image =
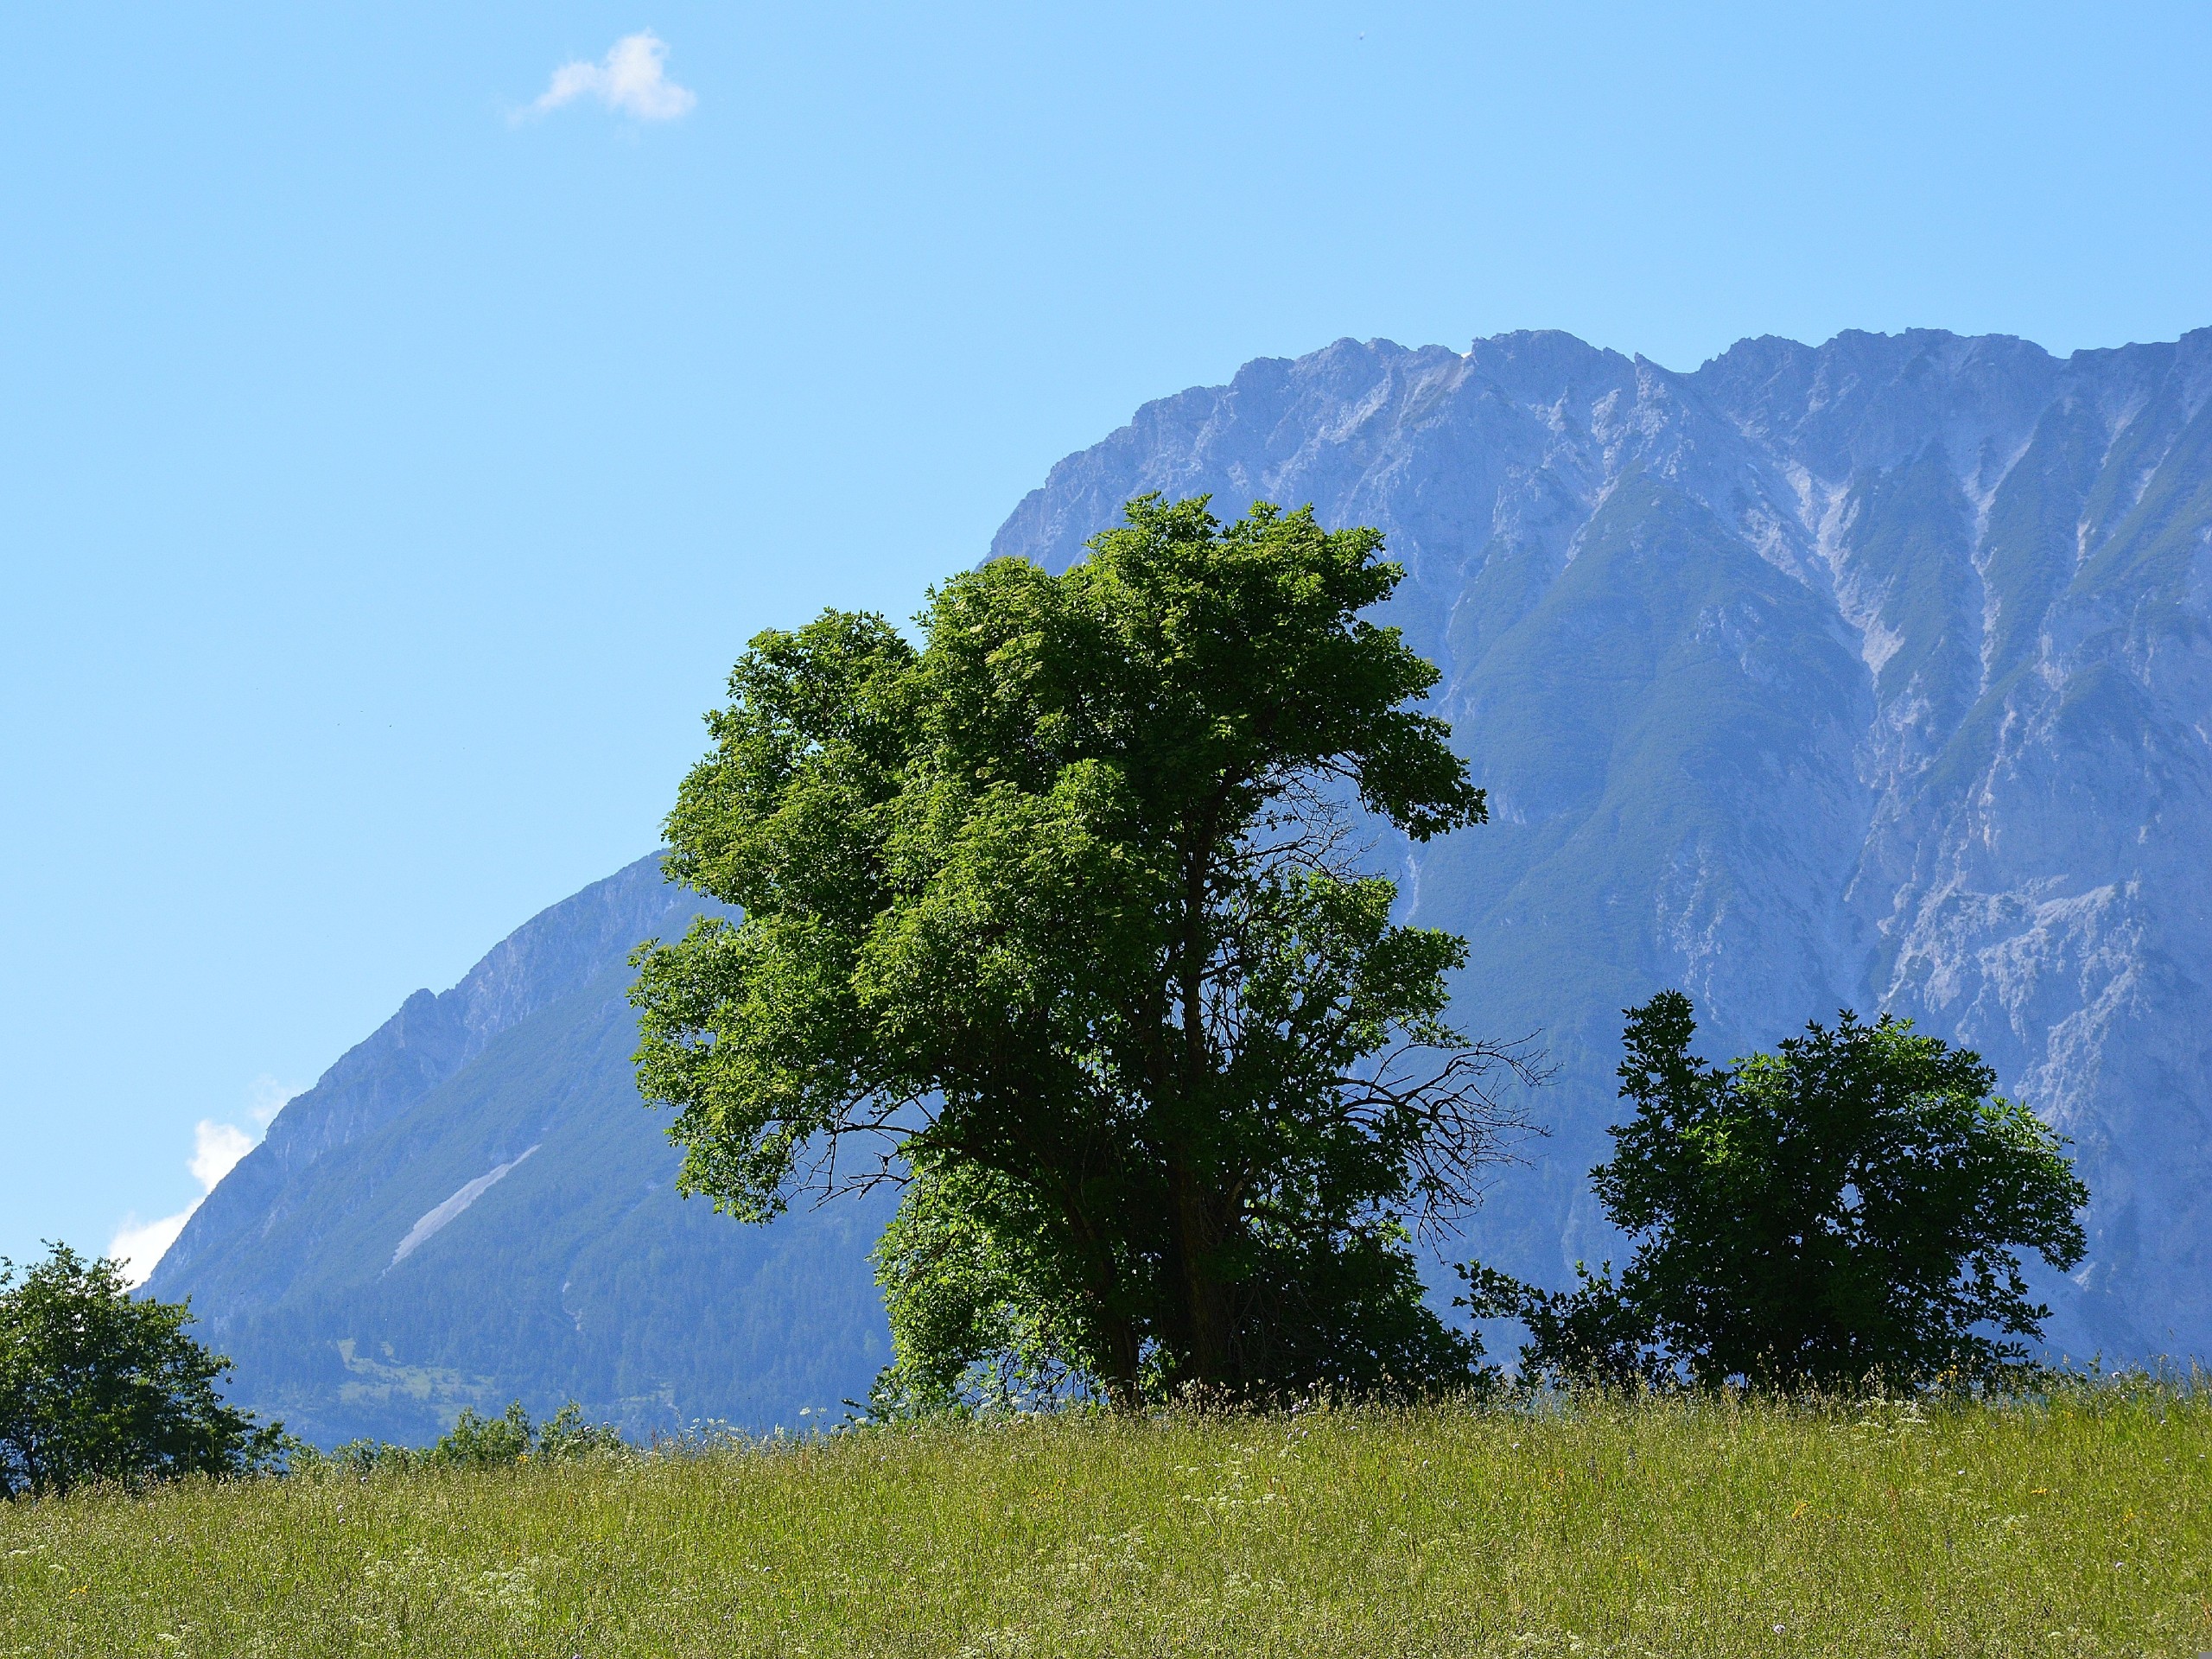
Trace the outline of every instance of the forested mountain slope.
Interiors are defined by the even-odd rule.
[[[205,1338],[237,1361],[235,1397],[323,1444],[363,1433],[418,1443],[441,1433],[463,1404],[494,1412],[518,1396],[542,1414],[570,1397],[640,1436],[713,1418],[765,1428],[859,1395],[888,1356],[887,1331],[866,1257],[888,1207],[868,1198],[794,1211],[767,1227],[744,1227],[672,1191],[678,1155],[639,1099],[629,1065],[635,1038],[625,957],[641,938],[678,934],[702,905],[662,880],[656,855],[546,911],[496,948],[449,992],[422,992],[279,1114],[267,1137],[211,1194],[149,1281],[152,1294],[191,1296]]]
[[[1257,499],[1315,506],[1324,523],[1378,524],[1410,574],[1392,616],[1446,671],[1438,703],[1493,800],[1494,823],[1396,856],[1413,915],[1473,939],[1459,1016],[1491,1035],[1541,1030],[1561,1071],[1541,1109],[1556,1133],[1500,1182],[1472,1244],[1510,1267],[1560,1283],[1575,1257],[1615,1255],[1583,1186],[1611,1122],[1620,1008],[1666,985],[1694,994],[1716,1059],[1845,1007],[1891,1011],[1986,1053],[2008,1088],[2071,1137],[2094,1193],[2091,1257],[2072,1282],[2052,1285],[2055,1343],[2075,1355],[2212,1351],[2212,330],[2175,342],[2055,358],[2013,338],[1846,334],[1818,348],[1764,338],[1683,374],[1548,333],[1500,336],[1461,353],[1347,341],[1146,406],[1130,425],[1060,464],[1007,520],[992,550],[1064,568],[1130,494],[1211,493],[1227,517]]]

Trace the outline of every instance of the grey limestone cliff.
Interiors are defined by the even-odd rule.
[[[1231,515],[1259,498],[1382,529],[1409,575],[1391,616],[1446,671],[1438,704],[1491,795],[1497,822],[1434,847],[1398,849],[1411,912],[1473,939],[1459,1014],[1492,1034],[1542,1029],[1561,1071],[1546,1109],[1556,1132],[1499,1182],[1471,1247],[1556,1283],[1574,1258],[1615,1252],[1583,1185],[1611,1117],[1619,1009],[1669,984],[1696,996],[1717,1058],[1847,1007],[1893,1011],[1985,1052],[2012,1090],[2072,1137],[2094,1198],[2090,1259],[2071,1281],[2050,1281],[2055,1347],[2120,1358],[2212,1348],[2212,330],[2178,341],[2056,358],[2014,339],[1847,334],[1819,347],[1757,339],[1687,374],[1552,334],[1508,334],[1461,352],[1348,341],[1145,406],[1130,425],[1060,464],[1008,518],[992,550],[1065,567],[1135,493],[1209,493]]]

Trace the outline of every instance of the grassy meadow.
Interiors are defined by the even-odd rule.
[[[1842,1404],[1820,1408],[1673,1401],[1124,1418],[1079,1415],[875,1429],[759,1448],[180,1486],[143,1496],[104,1491],[0,1509],[0,1654],[10,1656],[470,1656],[1096,1655],[2183,1656],[2212,1650],[2212,1408],[2204,1394],[2118,1385],[2079,1389],[2041,1405]]]

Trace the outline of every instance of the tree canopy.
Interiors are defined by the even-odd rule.
[[[1065,575],[1001,558],[933,589],[913,644],[879,615],[839,613],[753,639],[667,823],[671,874],[743,911],[639,952],[639,1082],[648,1100],[674,1106],[686,1189],[746,1219],[774,1215],[795,1190],[904,1171],[906,1197],[879,1254],[906,1385],[956,1391],[979,1374],[1075,1380],[1124,1401],[1185,1384],[1250,1392],[1332,1382],[1369,1388],[1464,1377],[1477,1351],[1423,1306],[1406,1226],[1456,1213],[1506,1119],[1487,1083],[1511,1050],[1470,1041],[1446,1023],[1446,976],[1466,958],[1459,938],[1393,922],[1394,884],[1358,867],[1352,805],[1420,840],[1484,821],[1484,805],[1438,719],[1414,709],[1438,674],[1392,630],[1363,618],[1402,577],[1372,529],[1332,531],[1263,504],[1224,528],[1205,502],[1145,497]]]
[[[48,1259],[21,1273],[0,1259],[0,1497],[48,1497],[94,1480],[130,1483],[192,1473],[230,1476],[269,1465],[284,1445],[281,1424],[263,1425],[222,1403],[215,1386],[230,1361],[210,1352],[183,1330],[191,1319],[187,1305],[132,1298],[117,1262],[84,1258],[57,1243]]]
[[[2050,1310],[2031,1301],[2018,1252],[2032,1249],[2061,1271],[2079,1262],[2086,1245],[2077,1212],[2088,1198],[2056,1135],[2019,1104],[1993,1094],[1995,1075],[1973,1051],[1953,1048],[1885,1015],[1870,1027],[1849,1014],[1724,1069],[1691,1055],[1695,1015],[1689,998],[1671,990],[1629,1012],[1620,1076],[1635,1115],[1612,1129],[1616,1155],[1592,1173],[1605,1214],[1637,1243],[1621,1279],[1586,1271],[1573,1293],[1541,1293],[1480,1267],[1471,1269],[1476,1312],[1522,1318],[1532,1332],[1523,1363],[1535,1370],[1616,1380],[1683,1371],[1703,1384],[1740,1380],[1767,1388],[1986,1377],[2023,1358]]]

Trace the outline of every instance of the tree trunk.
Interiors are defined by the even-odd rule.
[[[1228,1285],[1218,1276],[1217,1263],[1222,1238],[1214,1204],[1186,1164],[1178,1161],[1173,1169],[1175,1242],[1189,1343],[1187,1359],[1191,1381],[1212,1388],[1232,1383],[1232,1313]]]
[[[1124,1317],[1108,1321],[1109,1375],[1103,1379],[1109,1403],[1120,1411],[1139,1410],[1143,1402],[1141,1379],[1141,1347],[1133,1322]]]

